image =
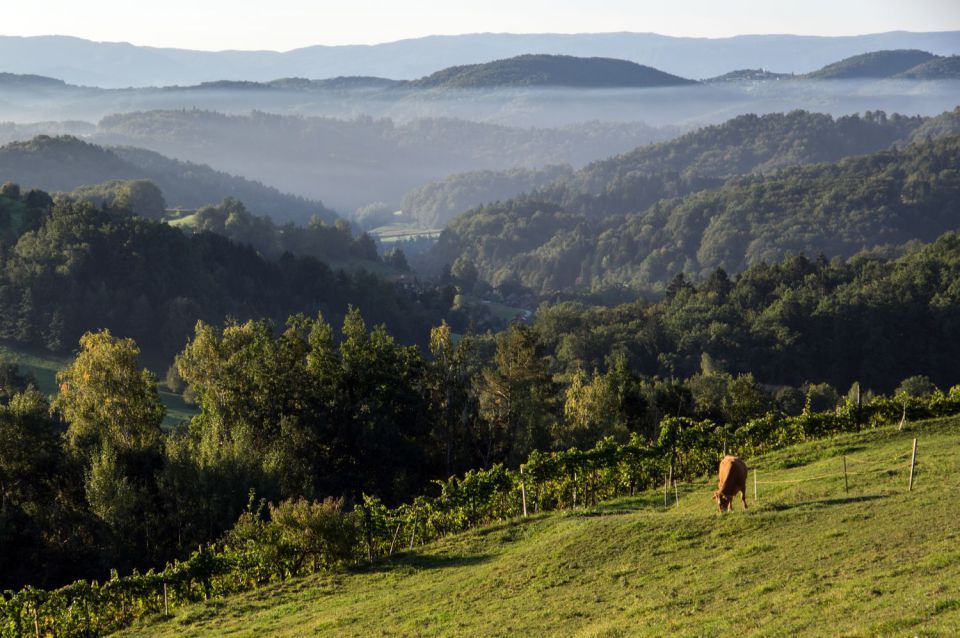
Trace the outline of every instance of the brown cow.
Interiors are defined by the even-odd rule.
[[[746,485],[748,468],[744,462],[738,457],[727,455],[720,461],[718,489],[714,494],[714,499],[718,504],[720,512],[732,510],[732,501],[736,494],[740,491],[744,509],[747,509],[746,496]]]

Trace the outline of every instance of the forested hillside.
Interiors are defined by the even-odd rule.
[[[155,377],[139,369],[137,344],[103,331],[85,335],[76,359],[62,373],[51,405],[12,366],[3,366],[0,390],[0,484],[13,525],[0,529],[0,540],[16,551],[0,554],[0,585],[16,587],[29,582],[54,586],[69,578],[162,565],[165,560],[190,557],[189,566],[170,568],[169,583],[181,602],[184,579],[227,593],[257,583],[328,568],[342,559],[386,553],[397,525],[428,540],[499,518],[518,509],[517,465],[524,462],[543,508],[563,507],[574,485],[582,501],[603,493],[662,485],[669,457],[686,480],[711,469],[723,440],[757,453],[787,444],[891,422],[908,410],[911,420],[960,412],[960,386],[953,385],[960,348],[960,236],[951,233],[895,261],[866,256],[831,263],[795,257],[774,265],[758,265],[731,279],[719,271],[698,287],[676,278],[665,301],[598,309],[568,304],[541,308],[532,326],[518,323],[498,335],[469,335],[457,340],[444,323],[430,330],[428,352],[399,344],[382,328],[369,328],[357,310],[346,313],[339,330],[321,317],[294,316],[281,327],[265,321],[195,326],[167,382],[188,387],[200,410],[189,426],[163,432]],[[125,607],[108,624],[137,617]],[[327,539],[304,550],[304,537]]]
[[[514,197],[522,193],[541,189],[562,178],[571,177],[573,170],[567,165],[552,165],[541,168],[528,169],[518,168],[502,171],[478,171],[452,175],[442,180],[430,182],[411,191],[404,197],[402,208],[405,214],[411,217],[424,228],[441,228],[457,215],[482,203],[501,201]]]
[[[960,56],[954,55],[952,56],[935,58],[899,74],[898,77],[907,79],[926,80],[955,80],[960,79]]]
[[[498,87],[550,86],[588,88],[620,88],[627,87],[640,88],[687,85],[695,82],[650,67],[623,60],[607,58],[590,58],[556,55],[538,55],[529,54],[480,64],[449,67],[409,83],[409,85],[419,88],[474,89]]]
[[[927,142],[899,151],[885,151],[832,164],[820,164],[734,178],[718,189],[722,179],[708,177],[728,166],[745,169],[779,165],[885,145],[920,124],[920,120],[874,116],[864,119],[821,120],[822,148],[807,134],[791,144],[779,146],[788,137],[770,136],[777,142],[768,153],[755,153],[751,147],[710,147],[693,155],[693,174],[663,173],[653,175],[629,168],[642,165],[644,151],[588,167],[566,182],[576,186],[556,188],[474,210],[452,221],[432,253],[437,262],[471,261],[482,278],[494,284],[513,279],[537,291],[548,292],[573,286],[596,289],[612,285],[648,289],[682,271],[697,278],[720,266],[733,273],[757,261],[777,259],[788,253],[850,255],[863,248],[920,239],[928,241],[955,226],[950,203],[958,184],[951,168],[958,160],[958,139]],[[739,118],[723,126],[767,124],[772,120]],[[849,127],[875,134],[845,138],[840,132]],[[792,113],[783,122],[818,118]],[[704,138],[721,133],[725,127],[704,129]],[[688,137],[686,145],[693,146],[699,135]],[[669,151],[670,144],[654,148]]]
[[[264,258],[251,246],[234,243],[225,237],[207,231],[189,235],[164,223],[136,217],[123,210],[97,208],[86,202],[54,201],[42,191],[21,192],[9,186],[0,197],[0,258],[0,338],[57,351],[72,348],[84,331],[105,328],[137,339],[150,354],[168,356],[178,350],[198,319],[221,324],[228,316],[236,319],[269,317],[282,322],[291,312],[323,313],[335,320],[345,314],[349,303],[363,310],[371,320],[386,323],[397,337],[408,342],[423,340],[429,326],[445,316],[453,298],[439,289],[407,290],[362,270],[351,274],[335,270],[311,256],[276,255],[280,249],[296,249],[295,242],[338,242],[340,252],[357,251],[356,259],[378,260],[370,242],[354,242],[349,226],[317,227],[284,238],[291,245],[280,244]],[[210,228],[247,242],[241,231],[251,225],[267,223],[249,216],[236,201],[229,201],[223,206],[203,212],[202,226],[219,224],[225,228]],[[266,233],[259,241],[270,241]]]
[[[805,76],[809,79],[832,79],[883,78],[895,77],[939,57],[928,52],[919,50],[881,50],[854,56],[835,62]]]
[[[103,119],[98,126],[97,139],[103,143],[146,147],[169,156],[185,157],[243,175],[253,176],[279,188],[320,198],[345,214],[377,200],[398,208],[405,194],[413,188],[458,172],[567,163],[576,166],[670,136],[670,132],[658,130],[644,124],[590,122],[562,128],[521,128],[448,118],[416,119],[406,122],[362,116],[351,119],[287,116],[256,112],[244,116],[192,110],[163,110],[115,115]],[[308,216],[273,216],[276,220],[306,222]]]
[[[136,148],[110,148],[88,143],[74,137],[51,137],[42,135],[25,142],[12,142],[0,148],[0,175],[27,188],[37,187],[50,191],[71,191],[79,187],[115,180],[148,179],[162,190],[167,206],[191,209],[217,202],[229,196],[240,198],[256,213],[267,214],[282,219],[309,219],[313,214],[331,223],[338,216],[320,202],[284,194],[274,188],[215,170],[203,165],[169,159],[154,152]]]
[[[382,265],[374,240],[366,232],[354,239],[350,224],[341,218],[331,225],[315,216],[305,225],[296,225],[290,222],[278,224],[269,217],[252,215],[242,201],[232,198],[228,198],[218,204],[205,206],[182,217],[171,219],[170,223],[185,231],[197,233],[210,232],[223,236],[238,244],[251,246],[266,259],[278,259],[286,252],[298,256],[309,256],[330,264],[380,270]]]
[[[956,109],[927,119],[911,133],[908,141],[912,142],[938,138],[960,134],[960,105]]]

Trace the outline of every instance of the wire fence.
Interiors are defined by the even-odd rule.
[[[849,492],[849,477],[896,473],[909,471],[908,491],[912,491],[916,467],[916,456],[918,440],[914,438],[911,451],[895,456],[891,461],[877,460],[870,460],[846,454],[835,457],[831,460],[843,462],[840,471],[793,479],[758,479],[762,472],[771,472],[779,470],[763,468],[749,468],[747,483],[753,482],[754,491],[753,498],[754,503],[759,503],[759,487],[777,485],[790,485],[830,479],[844,479],[844,492]],[[675,483],[673,486],[675,505],[679,507],[679,495],[715,494],[715,490],[703,490],[692,484]],[[847,469],[847,463],[861,467],[854,471]],[[665,505],[668,505],[668,490],[665,485]],[[685,489],[687,487],[695,489]]]

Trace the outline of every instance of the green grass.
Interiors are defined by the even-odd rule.
[[[195,213],[189,213],[179,217],[171,217],[165,220],[170,226],[179,227],[192,227],[196,222],[196,217]]]
[[[58,391],[56,380],[56,374],[71,362],[73,358],[55,355],[45,351],[24,347],[18,344],[0,344],[0,356],[18,364],[22,372],[30,372],[36,379],[39,391],[47,396],[55,395]],[[163,427],[172,427],[185,420],[189,420],[197,412],[195,408],[185,403],[180,395],[169,392],[161,385],[159,389],[160,398],[167,410],[163,423]],[[154,370],[158,377],[162,378],[162,373]]]
[[[406,223],[398,223],[376,228],[369,231],[371,235],[375,237],[381,242],[387,244],[395,242],[421,238],[437,239],[440,235],[443,229],[439,228],[429,229]]]
[[[335,574],[306,578],[176,611],[171,619],[149,618],[124,633],[128,636],[575,636],[949,636],[960,635],[960,419],[920,422],[902,433],[890,428],[802,445],[750,462],[759,472],[760,503],[720,517],[710,497],[715,479],[684,486],[677,506],[664,507],[662,490],[610,502],[592,510],[514,520],[450,538],[388,562]],[[921,439],[914,492],[906,492],[912,437]],[[844,493],[841,455],[848,456],[850,493]]]

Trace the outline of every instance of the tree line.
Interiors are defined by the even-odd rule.
[[[6,591],[0,601],[0,636],[21,636],[33,632],[69,636],[103,635],[124,627],[143,616],[164,614],[181,606],[352,563],[374,561],[450,534],[492,522],[552,510],[595,506],[599,501],[660,485],[666,477],[686,481],[713,471],[722,449],[748,457],[791,444],[889,423],[899,415],[916,419],[960,414],[960,385],[944,394],[921,379],[909,379],[894,397],[875,397],[865,403],[859,394],[826,412],[814,412],[810,394],[801,414],[791,417],[771,412],[738,425],[722,425],[711,420],[669,416],[662,420],[657,441],[647,441],[634,432],[624,444],[606,436],[590,448],[550,452],[532,451],[518,470],[505,468],[502,464],[437,481],[433,496],[420,496],[391,508],[379,498],[365,494],[348,505],[343,499],[310,500],[291,496],[275,505],[250,495],[246,508],[223,537],[200,546],[183,560],[170,561],[164,568],[121,577],[115,570],[101,583],[82,580],[52,591],[28,586],[16,592]],[[87,374],[89,366],[83,365],[71,372]]]
[[[813,420],[810,414],[831,413],[855,396],[883,416],[910,397],[941,397],[933,380],[915,374],[898,386],[895,401],[876,399],[868,387],[837,388],[815,377],[795,385],[774,385],[707,350],[699,352],[699,370],[689,376],[647,374],[636,343],[617,340],[658,330],[637,319],[621,322],[637,309],[629,306],[575,315],[544,310],[532,327],[518,322],[500,334],[456,335],[445,322],[431,330],[426,350],[398,343],[382,325],[370,329],[357,309],[348,311],[338,331],[321,316],[293,315],[280,330],[268,320],[231,322],[219,327],[199,321],[168,376],[187,388],[199,414],[171,431],[161,429],[164,413],[154,375],[140,367],[137,343],[104,330],[84,334],[75,360],[59,374],[57,394],[45,398],[12,366],[3,366],[0,408],[0,486],[2,497],[3,586],[56,585],[81,577],[104,577],[112,567],[124,574],[187,556],[198,545],[213,541],[234,525],[253,493],[271,503],[341,497],[348,511],[369,496],[391,509],[429,493],[431,483],[480,468],[517,468],[544,453],[591,448],[603,440],[657,452],[658,464],[671,423],[700,423],[712,447],[719,433],[741,433],[744,450],[762,451],[781,423],[803,416],[801,431],[810,434],[854,425]],[[696,294],[715,295],[706,286],[678,288],[667,305],[649,316],[689,309]],[[645,353],[665,367],[682,361],[668,350]],[[873,341],[879,357],[914,346]],[[755,291],[756,279],[728,290],[733,297]],[[857,412],[856,428],[870,422],[870,413]],[[941,334],[929,327],[916,337],[938,339]],[[796,276],[796,263],[783,265],[784,276]],[[708,333],[730,334],[711,321]],[[839,363],[834,357],[823,361],[823,371]],[[777,347],[761,344],[772,360]],[[582,355],[604,353],[599,362]]]
[[[198,319],[221,324],[225,318],[271,317],[280,323],[293,312],[324,313],[335,320],[344,317],[349,303],[361,308],[371,320],[387,324],[396,336],[410,343],[423,342],[428,329],[448,314],[454,292],[446,287],[396,284],[361,268],[353,272],[333,268],[310,253],[325,253],[386,271],[369,237],[354,240],[347,226],[327,226],[319,222],[305,229],[279,228],[251,214],[235,199],[199,211],[199,230],[189,235],[169,225],[130,214],[128,210],[60,197],[56,199],[37,189],[24,193],[10,182],[0,192],[0,339],[56,351],[68,349],[85,331],[103,328],[137,339],[151,356],[167,359],[182,348]]]

